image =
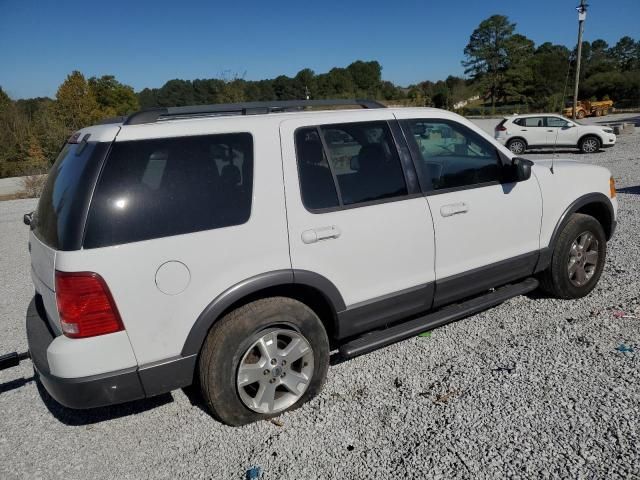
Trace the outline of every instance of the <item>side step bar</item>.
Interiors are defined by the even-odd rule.
[[[342,357],[349,359],[415,336],[421,333],[444,325],[497,305],[510,298],[527,293],[536,289],[540,285],[536,278],[528,278],[521,282],[505,286],[478,297],[473,298],[464,302],[445,307],[439,310],[391,327],[366,334],[339,347],[339,351]]]

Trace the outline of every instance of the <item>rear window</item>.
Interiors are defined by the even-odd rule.
[[[96,188],[89,213],[84,243],[84,248],[95,248],[244,224],[250,217],[253,176],[253,141],[250,133],[238,133],[118,142],[114,144]]]
[[[41,241],[54,249],[61,250],[75,250],[81,247],[83,226],[90,196],[102,161],[109,147],[108,143],[82,142],[78,144],[67,144],[63,147],[49,173],[35,213],[33,225],[34,232]]]

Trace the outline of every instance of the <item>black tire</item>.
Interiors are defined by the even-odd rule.
[[[512,153],[517,154],[521,154],[525,152],[527,148],[527,146],[526,142],[522,139],[518,138],[514,138],[514,139],[509,140],[506,145]]]
[[[576,114],[576,117],[577,119],[581,119],[585,118],[586,114],[584,110],[578,110]]]
[[[601,147],[601,141],[597,136],[589,135],[580,139],[578,146],[581,152],[587,154],[591,153],[595,153],[599,151]]]
[[[549,267],[539,276],[541,289],[558,298],[569,299],[581,298],[589,294],[596,285],[602,273],[606,257],[606,236],[602,225],[593,217],[583,214],[573,214],[560,233],[556,242]],[[571,253],[571,245],[586,232],[591,233],[597,242],[598,259],[591,277],[581,286],[575,285],[572,281],[568,270]]]
[[[238,426],[279,415],[282,411],[295,409],[312,398],[320,392],[325,382],[329,363],[329,342],[324,326],[314,311],[302,303],[292,299],[283,297],[272,297],[251,302],[227,314],[214,325],[209,332],[199,358],[199,378],[203,397],[213,416],[220,421],[231,426]],[[284,410],[269,414],[259,413],[247,407],[241,398],[236,381],[240,363],[249,349],[262,336],[276,329],[293,331],[306,339],[311,347],[313,356],[313,370],[308,386],[300,398],[292,405]]]

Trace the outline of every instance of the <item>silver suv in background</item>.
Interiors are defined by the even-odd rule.
[[[575,121],[569,120],[558,115],[548,114],[533,114],[529,115],[516,115],[504,118],[495,128],[495,138],[516,154],[522,154],[528,149],[564,147],[578,148],[582,153],[593,153],[598,151],[602,148],[612,147],[616,141],[616,136],[611,128],[594,125],[588,125]]]

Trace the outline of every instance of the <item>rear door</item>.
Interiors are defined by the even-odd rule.
[[[425,198],[421,195],[406,146],[401,144],[401,132],[391,113],[379,112],[369,121],[362,121],[363,115],[345,112],[337,124],[334,116],[318,116],[313,123],[308,119],[291,119],[280,124],[289,231],[291,260],[294,270],[305,270],[320,274],[335,285],[344,299],[348,312],[362,312],[362,315],[341,314],[340,336],[347,336],[376,326],[389,320],[389,315],[427,309],[431,305],[434,276],[434,237],[433,224]]]
[[[36,292],[42,296],[43,303],[53,328],[60,332],[57,306],[55,296],[55,265],[58,252],[80,250],[89,200],[103,161],[118,127],[107,127],[102,129],[101,135],[83,132],[81,142],[76,141],[77,136],[63,147],[50,171],[31,223],[31,230],[29,244],[31,260],[31,273]],[[94,138],[105,141],[92,141]]]
[[[515,128],[514,136],[520,136],[524,138],[529,146],[542,146],[547,144],[547,134],[543,117],[525,117],[514,120]]]

